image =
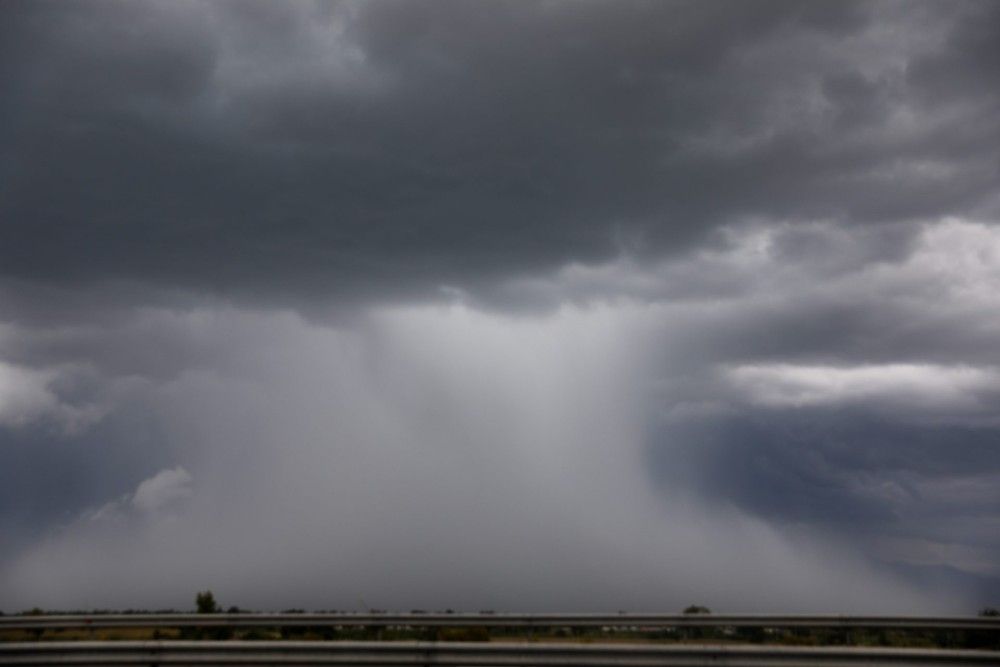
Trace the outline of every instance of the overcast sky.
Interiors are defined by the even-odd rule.
[[[641,1],[103,2],[94,0],[0,4],[0,609],[191,608],[195,592],[210,587],[223,606],[365,610],[676,611],[696,602],[720,611],[971,613],[1000,599],[1000,2],[683,2]]]

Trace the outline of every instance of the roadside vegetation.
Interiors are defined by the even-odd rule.
[[[682,627],[670,628],[637,626],[497,628],[473,627],[424,627],[409,626],[320,626],[225,628],[212,627],[53,629],[40,630],[0,629],[0,641],[141,640],[173,639],[260,640],[453,641],[615,643],[655,642],[660,643],[766,644],[805,646],[840,646],[991,649],[1000,651],[1000,630],[962,630],[728,627]],[[248,611],[233,606],[223,610],[210,590],[197,593],[194,606],[199,614],[239,613]],[[19,615],[184,613],[177,610],[148,610],[46,611],[36,608]],[[701,605],[692,605],[683,610],[683,614],[711,614],[711,610]],[[979,616],[1000,616],[995,608],[984,608]],[[299,609],[288,609],[282,613],[305,613]],[[318,613],[336,613],[336,610],[319,610]],[[414,617],[426,611],[411,610]]]

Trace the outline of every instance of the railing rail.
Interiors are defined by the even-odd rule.
[[[12,629],[41,630],[50,629],[114,628],[241,627],[438,627],[536,628],[559,627],[660,628],[717,627],[886,629],[1000,630],[1000,617],[980,616],[846,616],[810,615],[643,614],[639,613],[595,614],[419,613],[245,613],[193,614],[185,613],[149,614],[139,613],[131,614],[110,613],[104,614],[30,615],[0,616],[0,631]]]
[[[518,667],[529,665],[544,667],[708,667],[843,667],[865,665],[963,667],[998,664],[998,652],[969,650],[693,645],[515,643],[251,641],[77,641],[0,643],[0,665],[166,665],[170,664],[311,665],[421,666]]]

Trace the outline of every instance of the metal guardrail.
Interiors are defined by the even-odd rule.
[[[244,627],[452,627],[533,628],[578,627],[643,628],[730,627],[791,628],[896,629],[986,630],[1000,632],[1000,617],[978,616],[926,617],[785,615],[650,614],[631,613],[603,614],[410,613],[402,614],[378,613],[314,613],[116,614],[47,615],[22,615],[0,616],[0,631],[14,629],[38,630],[51,629],[109,628]]]
[[[989,651],[955,650],[678,645],[520,643],[353,642],[229,641],[132,641],[98,642],[55,642],[0,643],[0,665],[279,665],[288,664],[311,665],[418,666],[519,667],[680,667],[854,667],[864,665],[960,667],[998,665],[998,653]]]

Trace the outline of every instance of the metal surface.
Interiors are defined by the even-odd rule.
[[[507,614],[493,613],[463,614],[421,613],[395,614],[367,613],[251,613],[221,614],[109,614],[0,616],[0,631],[7,629],[139,628],[324,626],[329,627],[506,627],[510,628],[557,627],[659,628],[704,627],[925,629],[1000,630],[1000,617],[969,616],[959,617],[824,616],[806,615],[733,615],[699,614],[678,615],[662,614]]]
[[[508,643],[220,641],[80,642],[0,643],[0,665],[236,665],[400,665],[498,667],[537,665],[541,667],[639,667],[670,666],[789,667],[883,665],[902,667],[934,665],[939,667],[1000,665],[1000,654],[991,651],[899,649],[695,645]]]

